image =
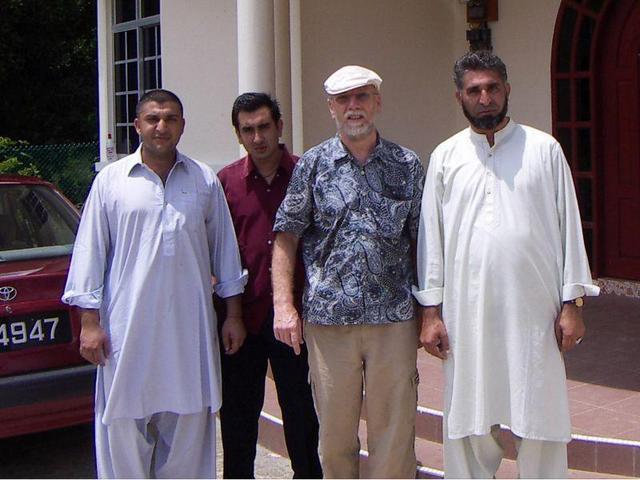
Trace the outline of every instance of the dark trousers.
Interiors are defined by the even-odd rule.
[[[248,334],[242,347],[235,355],[222,355],[222,407],[220,411],[222,441],[224,453],[224,478],[254,478],[254,465],[258,435],[258,422],[264,399],[267,362],[270,362],[283,418],[285,440],[295,478],[323,478],[318,453],[318,424],[308,378],[308,368],[306,347],[298,357],[291,348],[275,339],[273,332],[272,314],[257,335]]]

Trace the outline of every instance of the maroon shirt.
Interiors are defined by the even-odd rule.
[[[273,243],[275,236],[273,229],[276,213],[285,196],[291,175],[298,157],[290,154],[284,145],[280,145],[283,155],[279,168],[270,186],[259,174],[250,156],[246,156],[222,169],[218,174],[226,195],[238,242],[242,265],[250,274],[242,297],[243,319],[249,333],[257,334],[266,319],[272,314],[273,302],[271,279],[271,267]],[[300,287],[296,295],[296,302],[299,307],[304,280],[302,263],[298,255],[294,284]],[[220,302],[216,302],[219,318],[223,318],[220,306]]]

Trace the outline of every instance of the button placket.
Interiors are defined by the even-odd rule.
[[[485,183],[484,188],[485,220],[487,225],[493,224],[495,217],[494,207],[495,191],[496,186],[495,181],[495,158],[494,153],[491,149],[486,155],[485,164]]]
[[[175,229],[173,224],[175,220],[172,216],[171,208],[169,208],[168,201],[168,197],[170,194],[169,188],[173,188],[173,183],[170,185],[164,185],[160,182],[155,184],[162,203],[162,226],[163,234],[162,251],[164,256],[171,256],[175,255],[175,245],[176,237]]]

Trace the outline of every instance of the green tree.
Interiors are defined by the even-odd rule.
[[[32,144],[84,142],[97,140],[97,93],[96,0],[0,0],[0,7],[0,136],[26,140]]]
[[[23,147],[27,145],[27,142],[21,141],[15,141],[9,138],[4,137],[0,137],[0,174],[14,174],[30,176],[40,176],[37,166],[32,163],[29,155],[16,153],[14,149],[17,147]]]

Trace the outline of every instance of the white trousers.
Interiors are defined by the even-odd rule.
[[[450,439],[444,434],[444,448],[445,478],[494,478],[503,457],[503,449],[498,440],[499,425],[494,425],[490,434],[483,435],[474,435],[458,439]],[[516,437],[517,461],[519,478],[567,478],[568,473],[567,456],[567,443],[561,442],[535,440]]]
[[[142,419],[118,419],[106,426],[100,421],[101,415],[96,415],[95,430],[97,473],[99,478],[216,478],[216,463],[215,414],[208,409],[196,414],[181,415],[169,412],[158,413]]]

